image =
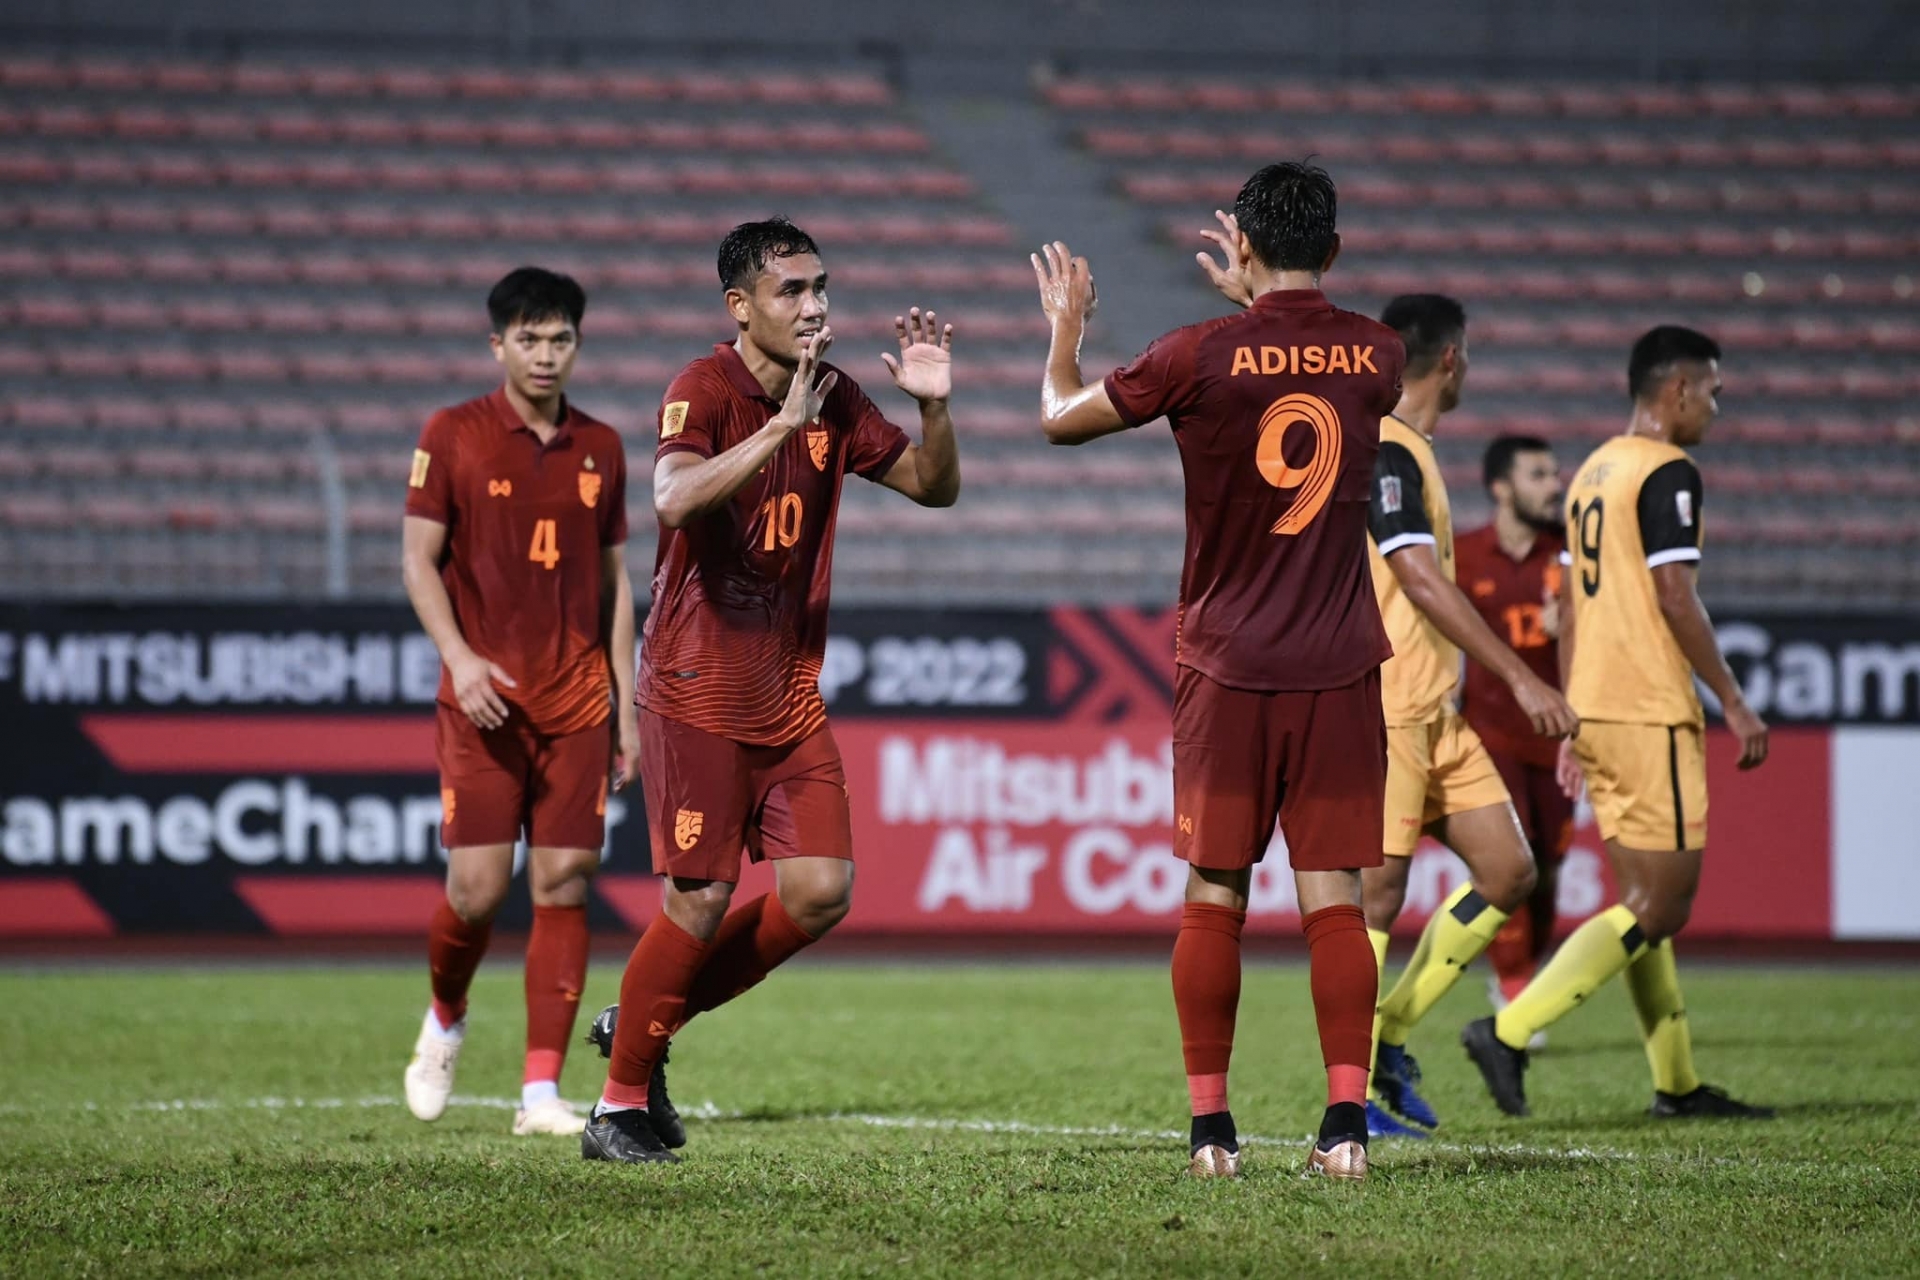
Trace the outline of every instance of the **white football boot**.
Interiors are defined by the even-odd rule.
[[[408,1108],[415,1117],[423,1121],[436,1121],[444,1112],[453,1088],[455,1071],[464,1040],[465,1028],[464,1019],[449,1032],[441,1032],[430,1009],[425,1017],[414,1048],[413,1056],[404,1074],[404,1090]]]
[[[543,1135],[578,1136],[584,1131],[587,1122],[586,1117],[578,1113],[571,1104],[561,1099],[553,1098],[536,1103],[532,1108],[523,1108],[516,1111],[512,1131],[515,1136],[534,1136]]]

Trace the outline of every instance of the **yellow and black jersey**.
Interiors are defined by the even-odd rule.
[[[1652,570],[1664,564],[1696,562],[1701,558],[1703,489],[1698,468],[1678,445],[1638,436],[1618,436],[1599,447],[1578,470],[1566,498],[1568,565],[1574,609],[1574,653],[1566,696],[1582,720],[1662,725],[1702,724],[1702,708],[1693,684],[1693,673],[1661,611]]]
[[[1460,652],[1405,595],[1386,560],[1408,546],[1432,545],[1444,577],[1454,580],[1455,564],[1450,505],[1431,441],[1391,415],[1381,422],[1381,443],[1375,467],[1369,513],[1369,556],[1376,598],[1395,654],[1382,667],[1383,712],[1388,725],[1427,723],[1450,711],[1460,666]]]

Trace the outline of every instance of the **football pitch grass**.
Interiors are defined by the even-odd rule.
[[[517,966],[490,964],[478,979],[455,1107],[432,1126],[413,1121],[399,1101],[400,1077],[425,1000],[425,966],[0,970],[0,1275],[1141,1275],[1920,1275],[1920,972],[1685,967],[1698,1058],[1706,1078],[1782,1111],[1773,1123],[1658,1123],[1644,1116],[1651,1090],[1630,1009],[1617,984],[1560,1024],[1529,1078],[1535,1119],[1498,1117],[1456,1042],[1461,1024],[1484,1011],[1483,974],[1472,972],[1414,1038],[1443,1127],[1429,1143],[1377,1141],[1364,1187],[1298,1178],[1324,1092],[1303,966],[1249,965],[1232,1080],[1247,1175],[1234,1183],[1186,1180],[1184,1091],[1165,966],[800,964],[681,1033],[671,1060],[673,1096],[694,1117],[682,1166],[633,1168],[583,1163],[576,1139],[509,1137],[523,1020]],[[582,1102],[598,1091],[603,1065],[585,1044],[571,1058],[562,1092]],[[590,976],[581,1022],[617,992],[618,965],[601,961]]]

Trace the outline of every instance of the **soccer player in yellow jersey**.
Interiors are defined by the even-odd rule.
[[[1634,346],[1628,367],[1633,409],[1626,431],[1598,448],[1579,469],[1567,497],[1568,556],[1562,589],[1560,659],[1563,681],[1582,725],[1571,749],[1582,771],[1622,900],[1582,925],[1505,1011],[1467,1026],[1461,1038],[1502,1111],[1525,1116],[1524,1076],[1528,1038],[1562,1017],[1617,974],[1625,972],[1652,1068],[1655,1117],[1768,1117],[1772,1111],[1743,1104],[1699,1081],[1670,940],[1685,926],[1699,881],[1707,835],[1703,713],[1692,682],[1696,673],[1720,699],[1728,728],[1739,738],[1742,770],[1765,762],[1768,728],[1747,703],[1722,654],[1695,587],[1702,540],[1702,484],[1685,447],[1700,442],[1717,411],[1720,349],[1707,335],[1672,325],[1649,330]]]
[[[1462,858],[1472,877],[1439,904],[1402,976],[1379,1003],[1369,1130],[1377,1136],[1423,1136],[1439,1119],[1417,1090],[1420,1070],[1406,1048],[1409,1033],[1528,899],[1537,879],[1534,862],[1508,792],[1488,752],[1455,707],[1461,650],[1506,683],[1536,733],[1565,739],[1578,724],[1567,700],[1494,633],[1455,583],[1451,511],[1431,440],[1439,419],[1458,405],[1468,366],[1465,310],[1455,299],[1425,293],[1395,298],[1381,320],[1399,334],[1407,352],[1402,396],[1392,415],[1383,420],[1369,516],[1370,556],[1375,592],[1395,654],[1381,668],[1388,752],[1383,865],[1363,871],[1363,906],[1377,961],[1384,966],[1389,931],[1405,900],[1411,856],[1422,833],[1430,832]]]

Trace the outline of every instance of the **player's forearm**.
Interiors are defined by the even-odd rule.
[[[1454,585],[1437,576],[1423,576],[1402,579],[1402,585],[1411,600],[1447,639],[1510,686],[1531,676],[1532,672],[1510,647],[1498,639],[1463,593]]]
[[[1744,694],[1720,650],[1710,619],[1691,582],[1690,572],[1683,590],[1663,585],[1659,593],[1661,611],[1684,656],[1724,707],[1745,702]]]
[[[434,643],[443,663],[448,664],[471,653],[457,622],[445,586],[437,569],[431,564],[411,556],[403,558],[403,581],[407,595],[423,629]]]
[[[608,638],[608,651],[616,708],[625,708],[633,704],[636,669],[636,623],[631,582],[623,565],[603,593],[610,615],[605,628]]]
[[[921,505],[932,507],[949,507],[957,500],[961,482],[956,440],[948,403],[942,400],[922,402],[920,406],[922,436],[915,457],[917,476],[922,494]]]
[[[663,474],[656,468],[654,506],[661,523],[671,529],[678,529],[724,506],[755,477],[794,431],[777,418],[742,442],[708,459],[678,465]]]
[[[1572,593],[1573,574],[1563,572],[1560,593],[1560,631],[1557,640],[1557,658],[1560,689],[1566,690],[1571,688],[1571,675],[1573,668],[1576,631],[1576,612]]]
[[[1084,326],[1069,319],[1058,319],[1052,324],[1050,345],[1042,385],[1042,419],[1049,441],[1055,443],[1078,443],[1076,438],[1056,438],[1055,428],[1061,424],[1085,385],[1079,359]]]

